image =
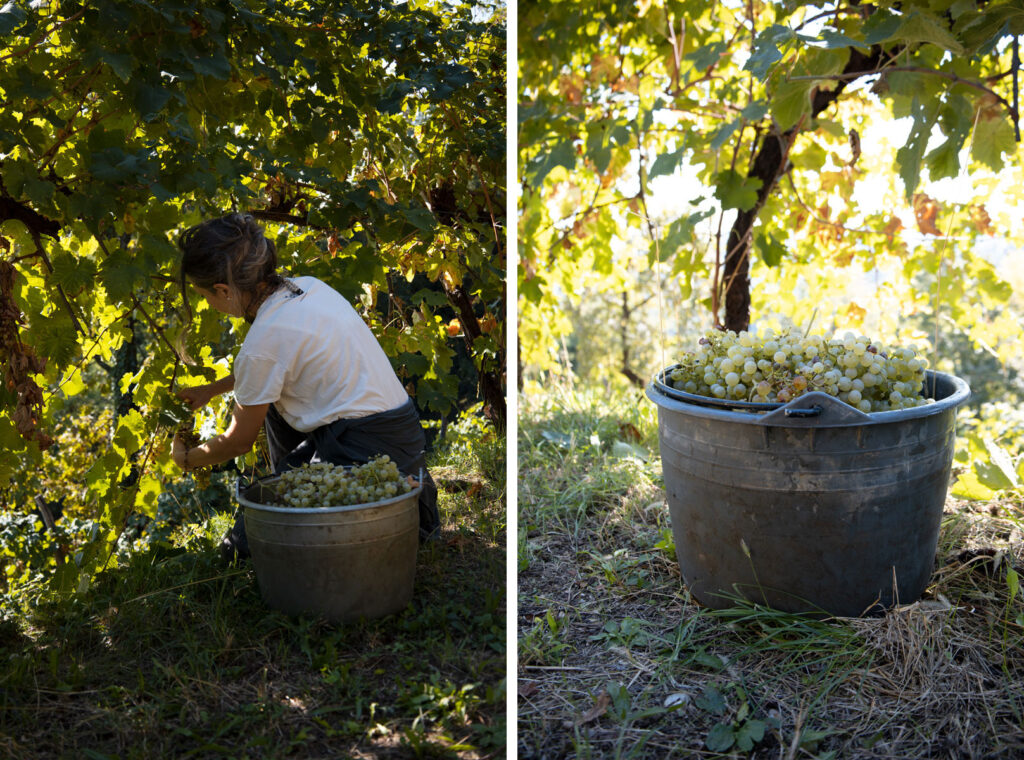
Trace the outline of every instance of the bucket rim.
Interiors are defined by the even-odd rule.
[[[761,424],[766,415],[757,412],[769,412],[799,404],[803,396],[799,396],[786,404],[775,403],[725,402],[691,394],[672,388],[663,382],[666,375],[679,364],[665,368],[655,375],[645,389],[645,395],[658,406],[686,413],[694,416]],[[930,416],[961,405],[967,401],[971,394],[967,382],[957,376],[932,370],[925,370],[926,386],[934,386],[939,380],[952,386],[952,392],[931,404],[912,408],[866,413],[860,413],[865,419],[844,424],[880,424]],[[839,426],[823,424],[819,427]],[[747,410],[736,412],[737,408]]]
[[[333,505],[314,507],[287,507],[264,504],[252,501],[245,497],[242,493],[258,485],[272,484],[280,479],[281,475],[274,475],[248,484],[243,488],[241,478],[236,481],[236,498],[241,506],[259,511],[282,514],[311,515],[316,515],[355,512],[375,508],[387,506],[418,497],[423,488],[422,481],[409,491],[383,500],[352,505]]]

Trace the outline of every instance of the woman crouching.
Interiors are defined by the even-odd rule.
[[[325,283],[313,277],[285,278],[277,273],[276,249],[251,215],[234,213],[193,226],[181,236],[181,280],[186,309],[189,302],[187,288],[192,287],[217,311],[247,320],[251,326],[234,361],[232,374],[216,382],[178,391],[194,411],[216,396],[233,390],[235,403],[232,418],[225,432],[189,449],[177,436],[172,445],[172,458],[184,470],[219,464],[251,451],[261,428],[265,428],[272,469],[279,473],[313,460],[355,466],[387,453],[403,473],[423,478],[419,506],[421,541],[437,536],[440,528],[436,488],[425,466],[425,436],[416,409],[372,332],[348,301]],[[249,556],[241,511],[220,546],[226,558]]]

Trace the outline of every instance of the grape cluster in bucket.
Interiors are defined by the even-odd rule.
[[[751,332],[713,331],[701,338],[697,349],[682,356],[677,367],[668,372],[669,383],[678,390],[711,398],[762,403],[785,403],[810,391],[825,392],[866,413],[912,408],[935,402],[922,395],[928,359],[918,354],[916,347],[887,347],[876,341],[847,332],[843,337],[804,334],[786,329],[778,333],[769,329],[759,336]]]
[[[325,462],[306,464],[282,474],[276,486],[278,505],[300,508],[356,505],[384,500],[411,491],[411,485],[399,472],[396,464],[386,455],[381,455],[362,465],[351,467],[346,467]]]

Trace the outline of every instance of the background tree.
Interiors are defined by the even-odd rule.
[[[239,321],[225,331],[220,316],[200,306],[188,344],[200,367],[183,366],[173,346],[182,333],[175,236],[188,225],[233,209],[252,212],[278,241],[280,263],[287,272],[319,276],[358,304],[422,411],[449,414],[460,380],[451,373],[455,342],[463,340],[474,363],[486,414],[496,426],[504,424],[502,306],[504,299],[504,7],[485,3],[282,2],[269,5],[239,0],[210,3],[93,2],[8,2],[0,10],[0,207],[0,346],[5,371],[0,428],[3,482],[37,466],[54,437],[55,416],[98,382],[112,382],[111,407],[117,406],[108,446],[85,472],[68,474],[67,497],[107,529],[76,561],[84,577],[104,560],[131,511],[154,514],[162,478],[174,476],[158,415],[175,387],[228,372],[229,358],[245,334]],[[96,366],[104,368],[109,379],[96,381]]]
[[[1015,204],[1020,188],[1017,155],[1019,35],[1024,29],[1024,9],[1016,2],[927,1],[805,5],[789,2],[644,2],[520,3],[519,26],[521,203],[519,278],[522,360],[530,368],[553,367],[572,324],[565,305],[581,293],[619,294],[642,280],[675,282],[668,297],[685,303],[686,319],[664,310],[670,340],[698,309],[709,326],[746,329],[753,314],[808,324],[818,303],[866,277],[886,272],[869,296],[847,296],[835,313],[816,314],[821,321],[898,333],[900,312],[927,314],[933,327],[942,315],[1005,360],[1013,354],[1014,315],[1003,308],[1012,294],[998,270],[1004,253],[1021,243]],[[642,376],[655,362],[654,340],[636,348],[650,363],[607,370]],[[941,180],[968,179],[969,190],[953,193]]]

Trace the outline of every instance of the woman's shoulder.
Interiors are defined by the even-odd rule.
[[[289,278],[291,283],[301,289],[304,295],[310,295],[314,301],[321,301],[325,300],[334,301],[342,301],[349,303],[340,292],[324,281],[309,275]]]
[[[301,276],[288,278],[289,282],[303,291],[303,293],[310,293],[324,295],[334,295],[340,297],[338,291],[324,281],[316,277],[309,275],[303,275]]]

